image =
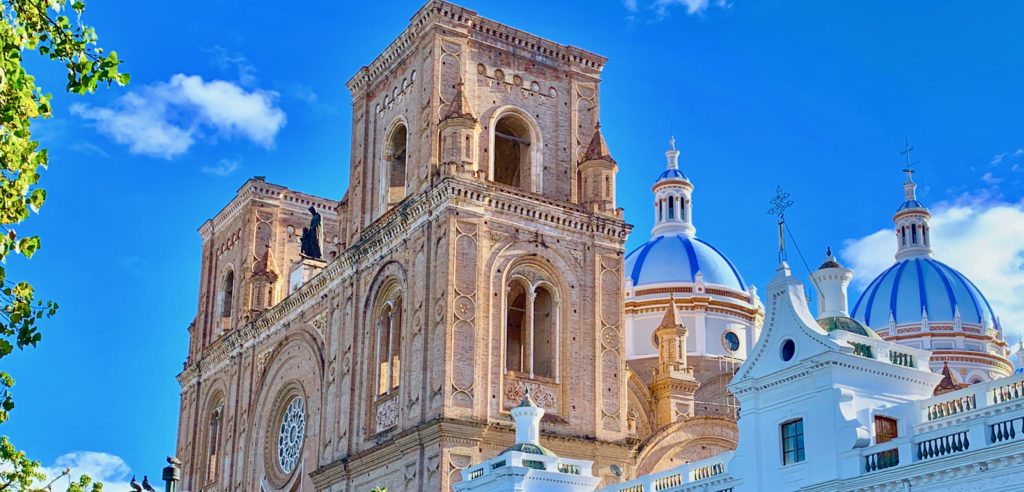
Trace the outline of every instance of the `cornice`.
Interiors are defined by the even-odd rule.
[[[851,370],[883,376],[919,385],[934,387],[938,381],[934,380],[938,375],[933,373],[911,368],[895,365],[842,352],[829,351],[804,360],[792,367],[758,378],[747,379],[735,385],[729,385],[729,389],[737,398],[752,391],[761,391],[802,378],[823,372],[832,367],[841,367],[846,370]]]
[[[296,209],[304,209],[310,206],[314,206],[327,218],[336,220],[336,209],[339,203],[333,200],[295,191],[279,185],[253,178],[248,180],[240,187],[235,196],[213,218],[206,220],[199,229],[200,236],[205,240],[212,236],[215,231],[220,229],[223,225],[232,221],[244,207],[245,204],[251,201],[259,201],[289,205],[294,205]]]
[[[988,446],[974,451],[955,454],[940,458],[916,462],[903,466],[898,466],[849,479],[829,481],[800,489],[809,492],[844,490],[875,491],[908,490],[907,485],[947,483],[953,478],[958,478],[964,474],[978,474],[978,479],[990,478],[996,470],[1019,467],[1024,460],[1024,451],[1016,440],[1002,444]],[[951,470],[958,470],[957,474],[951,477]]]
[[[177,377],[183,387],[193,383],[198,375],[218,367],[227,357],[257,340],[266,338],[271,330],[283,320],[301,313],[304,305],[326,294],[330,288],[381,258],[397,245],[399,237],[450,207],[470,207],[519,216],[524,221],[543,222],[556,227],[585,232],[591,237],[619,250],[624,249],[624,241],[631,227],[623,221],[585,212],[574,204],[558,202],[532,193],[517,193],[482,182],[447,176],[423,193],[405,200],[362,231],[359,240],[327,265],[322,271],[280,302],[235,330],[225,335],[204,349],[201,356]]]
[[[368,65],[363,67],[345,84],[354,97],[374,86],[383,78],[392,72],[391,68],[398,64],[407,57],[424,36],[437,26],[445,27],[454,31],[468,34],[473,40],[511,51],[531,51],[531,58],[544,63],[565,65],[574,70],[597,77],[607,61],[605,57],[571,46],[559,44],[480,16],[474,11],[448,2],[432,0],[413,15],[407,28]]]

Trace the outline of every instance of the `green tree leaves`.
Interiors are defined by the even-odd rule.
[[[36,323],[55,314],[58,308],[57,303],[35,299],[35,291],[29,283],[12,281],[7,276],[6,258],[13,253],[29,259],[40,249],[41,243],[39,236],[20,236],[13,226],[21,223],[40,210],[46,199],[46,191],[38,187],[40,171],[48,166],[48,154],[31,135],[31,124],[34,119],[51,117],[51,97],[42,90],[23,66],[23,53],[32,51],[66,66],[68,80],[65,91],[76,94],[91,94],[102,84],[126,85],[130,80],[128,74],[120,72],[120,60],[114,51],[106,53],[97,45],[96,30],[82,22],[86,2],[80,0],[31,0],[0,0],[0,150],[0,360],[18,349],[35,346],[41,339]],[[4,437],[0,437],[0,492],[10,490],[31,490],[36,481],[43,479],[38,463],[29,459]],[[0,372],[0,423],[6,421],[15,406],[11,390],[15,380],[5,372]],[[100,491],[103,486],[84,476],[69,486],[69,492]]]

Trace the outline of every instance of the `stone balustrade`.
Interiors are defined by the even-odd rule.
[[[703,491],[717,492],[729,490],[731,479],[727,476],[728,464],[732,458],[733,452],[728,452],[707,460],[682,465],[678,467],[658,473],[644,476],[631,481],[605,487],[601,492],[678,492]]]
[[[902,347],[894,350],[892,344],[883,340],[867,337],[844,331],[837,330],[829,333],[829,336],[835,340],[844,342],[849,346],[852,353],[858,356],[898,366],[913,368],[927,368],[931,357],[931,352],[910,347]]]
[[[463,471],[463,481],[469,481],[476,480],[501,470],[507,467],[520,467],[572,475],[592,476],[592,461],[578,460],[535,454],[525,453],[514,451],[509,451],[496,457],[467,469]]]
[[[905,403],[912,406],[907,415],[917,416],[903,428],[911,429],[911,433],[886,442],[846,451],[840,454],[841,479],[866,479],[883,470],[906,467],[954,455],[973,453],[992,447],[1024,440],[1024,374],[1018,374],[1010,377],[984,383],[920,401]],[[677,467],[660,473],[644,476],[628,482],[607,486],[600,492],[691,492],[702,491],[719,492],[728,491],[735,483],[735,479],[728,474],[732,453],[724,453],[710,459]],[[888,361],[893,355],[887,351],[884,355],[874,354]]]

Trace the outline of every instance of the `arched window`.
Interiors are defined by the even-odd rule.
[[[234,274],[233,269],[229,269],[224,278],[222,307],[221,314],[222,317],[231,317],[234,284]]]
[[[222,431],[223,409],[223,405],[221,402],[211,414],[208,424],[207,441],[207,472],[206,481],[211,482],[216,481],[218,469],[218,464],[220,457],[220,444]]]
[[[668,200],[668,219],[674,219],[675,217],[674,211],[675,207],[674,208],[675,198],[673,197],[669,197]]]
[[[658,205],[658,216],[659,220],[664,220],[664,200],[659,200]]]
[[[407,157],[408,131],[406,125],[400,123],[393,128],[388,137],[384,155],[384,178],[385,206],[390,207],[404,199],[407,191]]]
[[[534,333],[533,375],[539,377],[554,378],[556,361],[555,353],[556,341],[556,315],[554,298],[549,289],[543,286],[538,286],[534,292],[533,310],[532,314]]]
[[[531,284],[526,278],[516,276],[509,282],[506,292],[506,311],[505,356],[506,370],[524,375],[530,378],[541,378],[558,379],[559,327],[559,307],[557,298],[552,287],[546,281],[536,281]]]
[[[514,114],[506,114],[499,118],[494,127],[493,163],[492,180],[505,185],[525,188],[528,184],[531,166],[531,134],[529,126],[523,118]]]
[[[524,344],[526,340],[526,300],[527,296],[526,287],[523,282],[518,280],[512,282],[507,294],[508,304],[506,315],[506,369],[512,371],[523,372],[525,355]]]
[[[377,396],[387,395],[399,387],[401,371],[401,343],[402,321],[402,298],[395,292],[389,300],[385,302],[378,312],[376,329],[377,333],[376,353],[377,367]]]
[[[918,241],[917,225],[911,225],[911,243],[916,245]]]

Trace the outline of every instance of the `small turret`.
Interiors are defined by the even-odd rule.
[[[265,247],[263,255],[258,257],[253,267],[253,271],[251,279],[250,312],[257,313],[267,309],[273,305],[275,301],[274,296],[278,275],[274,269],[274,262],[271,249],[268,243]]]
[[[509,411],[515,423],[515,435],[516,441],[514,445],[502,452],[514,451],[555,457],[555,454],[540,444],[540,423],[546,411],[534,402],[530,395],[530,387],[528,384],[524,390],[524,397],[520,404]]]
[[[669,425],[681,416],[694,416],[694,395],[700,384],[693,376],[693,368],[687,365],[687,348],[686,344],[687,330],[681,321],[673,296],[660,324],[653,334],[653,341],[658,350],[658,364],[654,371],[653,383],[651,389],[656,401],[655,408],[657,426]]]
[[[615,176],[617,172],[617,164],[611,155],[601,131],[601,126],[599,122],[595,125],[594,133],[582,160],[579,166],[579,202],[595,212],[618,216],[615,199]]]
[[[852,271],[843,267],[837,260],[829,246],[824,260],[817,270],[811,273],[813,284],[818,292],[818,320],[834,317],[850,317],[849,311],[847,290],[853,275]]]
[[[468,172],[472,172],[475,165],[476,144],[479,132],[479,123],[474,115],[465,91],[464,83],[460,81],[456,86],[456,93],[447,110],[439,123],[439,128],[441,139],[441,158],[442,170],[448,174]]]

